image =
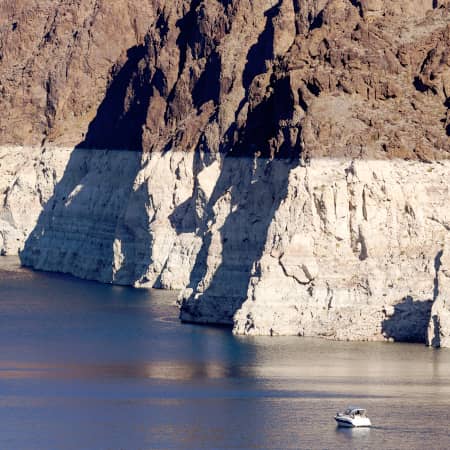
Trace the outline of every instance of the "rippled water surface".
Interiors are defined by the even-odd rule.
[[[16,259],[0,258],[0,449],[81,449],[214,448],[450,448],[450,351],[428,349],[420,345],[368,343],[341,343],[299,338],[236,338],[226,329],[179,324],[174,303],[176,294],[109,286],[20,269]],[[339,430],[332,421],[334,413],[350,404],[366,406],[375,426],[369,430]]]

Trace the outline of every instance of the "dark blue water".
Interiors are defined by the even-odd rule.
[[[171,448],[443,448],[450,447],[450,351],[428,349],[419,345],[367,343],[338,343],[312,339],[290,338],[236,338],[226,329],[184,325],[178,322],[173,293],[107,286],[62,276],[36,273],[19,268],[16,259],[0,258],[0,449],[138,449]],[[332,419],[335,412],[350,404],[365,406],[375,426],[369,430],[338,430]]]

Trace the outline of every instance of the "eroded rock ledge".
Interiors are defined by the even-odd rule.
[[[140,154],[136,152],[36,149],[27,167],[33,167],[34,173],[20,164],[13,171],[9,163],[9,184],[2,202],[2,252],[14,252],[33,227],[21,253],[23,263],[38,269],[65,272],[81,277],[115,283],[181,290],[181,319],[188,321],[232,324],[236,333],[245,334],[321,336],[336,339],[426,341],[433,345],[448,345],[448,240],[450,232],[448,162],[369,161],[313,159],[310,166],[301,167],[298,161],[240,158],[193,153]]]

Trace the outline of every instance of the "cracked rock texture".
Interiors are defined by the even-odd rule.
[[[0,255],[7,255],[17,254],[23,248],[25,240],[35,227],[37,220],[46,204],[52,196],[55,186],[60,180],[63,174],[70,156],[72,149],[59,149],[57,152],[39,148],[21,147],[0,147]]]
[[[143,42],[149,24],[156,20],[150,2],[141,1],[75,0],[60,2],[49,0],[3,0],[0,4],[0,105],[2,112],[0,119],[0,144],[39,145],[45,140],[74,145],[81,141],[103,98],[114,68],[126,59],[126,50]]]
[[[369,161],[348,163],[334,160],[317,160],[307,169],[298,168],[291,171],[287,193],[271,222],[263,256],[256,264],[250,280],[245,302],[234,317],[235,332],[245,334],[294,334],[342,339],[376,340],[384,338],[403,341],[425,342],[431,307],[435,299],[436,279],[444,276],[436,265],[449,229],[450,216],[448,211],[449,187],[446,177],[450,166],[438,164],[427,167],[419,163]],[[442,287],[442,297],[446,295]]]
[[[187,321],[230,324],[241,334],[294,334],[342,339],[390,339],[450,346],[450,314],[448,310],[448,276],[450,116],[450,4],[443,0],[209,0],[120,0],[2,1],[0,9],[0,253],[20,253],[23,263],[43,270],[60,271],[106,282],[180,289],[181,318]]]

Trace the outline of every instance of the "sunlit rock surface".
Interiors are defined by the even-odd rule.
[[[291,171],[287,194],[272,220],[264,254],[257,264],[250,280],[245,302],[234,318],[234,332],[246,334],[295,334],[345,339],[377,339],[408,340],[424,342],[435,292],[438,259],[448,232],[450,218],[447,205],[450,194],[446,176],[450,167],[447,163],[427,165],[400,161],[385,162],[375,161],[353,162],[320,160],[314,162],[307,169],[299,168]]]
[[[388,0],[257,0],[208,1],[169,0],[72,0],[61,2],[30,0],[6,0],[0,7],[0,144],[29,145],[77,146],[81,148],[156,151],[198,151],[299,158],[305,161],[318,156],[375,159],[397,158],[427,161],[448,158],[450,129],[448,112],[450,91],[450,7],[445,0],[414,0],[395,2]]]
[[[428,330],[428,344],[435,347],[450,347],[450,241],[448,235],[443,249],[438,255],[436,262],[436,268],[437,274],[435,282],[435,300],[432,307],[430,324]]]
[[[143,154],[132,152],[74,150],[67,162],[65,173],[38,218],[39,201],[20,171],[4,201],[5,206],[20,203],[10,201],[20,193],[21,201],[19,211],[29,210],[30,214],[21,216],[13,210],[15,221],[8,224],[22,239],[38,220],[21,253],[23,263],[39,269],[71,273],[81,277],[114,283],[180,289],[181,317],[187,321],[233,324],[236,334],[294,334],[342,339],[385,339],[425,342],[430,320],[440,324],[440,345],[445,345],[446,281],[447,277],[445,244],[450,229],[448,173],[449,163],[438,162],[429,164],[403,161],[360,161],[319,159],[302,168],[296,161],[223,157],[192,153]],[[37,176],[31,181],[45,180],[44,173],[60,173],[62,161],[51,156],[64,154],[59,148],[45,151],[47,166],[36,164]],[[8,242],[8,232],[3,232],[4,242]],[[1,210],[5,218],[8,206]]]
[[[450,97],[450,9],[448,1],[418,0],[395,2],[384,0],[263,0],[202,1],[127,0],[5,1],[0,3],[0,253],[20,255],[25,265],[113,283],[180,289],[181,319],[188,321],[230,324],[240,334],[293,334],[344,339],[382,339],[425,342],[435,346],[449,346],[450,322],[447,305],[449,213]]]

